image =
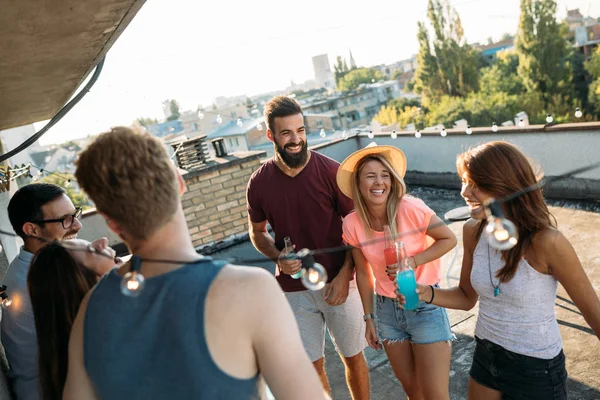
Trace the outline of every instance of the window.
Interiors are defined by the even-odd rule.
[[[238,147],[239,146],[239,142],[238,137],[235,137],[235,146]]]
[[[322,128],[323,126],[323,121],[320,119],[319,118],[316,122],[316,126],[319,128]]]

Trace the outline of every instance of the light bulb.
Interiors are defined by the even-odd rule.
[[[397,137],[396,131],[394,129],[391,134],[391,138],[394,139],[398,138]]]
[[[202,120],[204,117],[204,113],[202,111],[198,111],[197,115],[200,120]]]
[[[516,245],[518,241],[518,233],[514,224],[509,220],[505,218],[501,218],[494,216],[490,216],[488,219],[488,223],[486,227],[486,233],[488,236],[490,246],[498,250],[506,250],[510,249]]]
[[[373,139],[374,136],[373,131],[369,131],[368,136],[369,139]]]
[[[315,262],[312,266],[302,269],[302,275],[301,280],[304,286],[308,289],[314,291],[322,289],[326,285],[327,281],[327,273],[324,267],[320,263]]]
[[[320,136],[321,138],[325,138],[326,137],[326,133],[325,129],[322,128],[320,131]]]
[[[575,117],[577,118],[581,118],[583,114],[582,113],[582,112],[578,106],[575,111]]]
[[[547,123],[551,123],[553,122],[553,118],[551,114],[549,112],[546,117],[546,121]]]
[[[440,131],[440,135],[443,137],[446,137],[447,136],[447,132],[445,128],[442,128],[441,133]]]
[[[416,139],[417,138],[421,138],[421,134],[420,130],[417,130],[415,134]]]
[[[492,125],[492,130],[493,132],[497,132],[498,131],[498,127],[496,123],[494,121]]]
[[[241,118],[238,118],[237,121],[237,125],[238,127],[242,127],[243,126],[243,122]]]
[[[518,124],[521,128],[522,127],[525,125],[524,119],[523,121],[523,118],[520,118]]]
[[[4,309],[5,308],[9,307],[12,303],[12,299],[9,297],[7,296],[2,298],[1,305]]]
[[[342,139],[346,140],[348,137],[346,130],[345,129],[342,133],[341,138],[342,136]]]
[[[30,174],[31,181],[34,182],[38,180],[38,176],[36,175],[34,176]]]
[[[136,271],[132,271],[125,274],[122,279],[120,285],[121,292],[125,295],[131,297],[135,297],[139,296],[145,284],[145,280],[143,276]]]
[[[216,121],[219,125],[220,124],[224,121],[223,120],[220,114],[219,114],[216,119]]]
[[[471,125],[468,125],[466,130],[466,134],[469,135],[473,134],[472,133],[472,130],[470,126]]]
[[[36,174],[37,178],[38,177],[42,176],[44,170],[42,169],[40,169]]]
[[[71,180],[69,179],[64,183],[64,187],[69,188],[71,185]]]
[[[256,126],[256,130],[257,129],[260,131],[262,131],[263,127],[262,123],[258,123]]]

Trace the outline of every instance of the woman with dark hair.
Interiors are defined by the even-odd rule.
[[[104,238],[92,243],[81,240],[68,240],[70,251],[58,242],[46,245],[37,253],[32,261],[28,275],[28,284],[34,316],[38,345],[38,357],[40,388],[43,400],[61,400],[68,367],[68,343],[72,325],[81,302],[85,295],[96,283],[99,277],[115,266],[114,259],[98,255],[97,251],[113,252],[107,247],[108,241]]]
[[[471,218],[463,227],[464,256],[459,286],[448,290],[418,285],[417,291],[420,298],[446,308],[471,310],[479,298],[479,311],[475,330],[476,346],[470,374],[468,398],[489,400],[512,399],[567,399],[567,374],[560,332],[554,309],[558,282],[562,284],[596,335],[600,338],[600,302],[572,246],[562,233],[556,229],[556,223],[547,206],[539,188],[500,204],[503,215],[515,225],[518,239],[511,249],[497,250],[484,230],[487,223],[487,203],[492,199],[500,199],[537,184],[538,178],[526,156],[513,144],[498,141],[484,144],[460,154],[457,159],[457,169],[462,181],[461,194],[469,207]],[[403,296],[399,296],[399,302],[405,302]]]

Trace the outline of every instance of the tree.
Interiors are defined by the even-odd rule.
[[[168,121],[177,120],[180,116],[180,106],[177,100],[173,99],[172,99],[170,100],[169,101],[169,106],[171,115],[167,118]]]
[[[465,42],[464,32],[460,18],[447,0],[429,0],[428,7],[428,17],[433,28],[434,37],[432,50],[429,34],[423,22],[418,23],[418,33],[419,51],[418,58],[419,66],[415,74],[415,91],[423,95],[425,104],[437,99],[444,95],[465,97],[471,92],[478,89],[478,68],[482,65],[481,55]]]
[[[490,94],[502,92],[509,94],[518,94],[523,92],[523,86],[517,74],[519,59],[518,55],[514,52],[503,51],[498,53],[496,58],[493,62],[491,66],[486,68],[481,71],[480,84],[480,91],[486,94]]]
[[[334,74],[335,78],[336,86],[339,84],[339,80],[345,76],[349,71],[347,64],[345,58],[344,60],[341,56],[337,56],[336,60],[336,64],[334,66]]]
[[[87,197],[78,187],[73,174],[66,172],[65,173],[61,172],[60,174],[49,174],[35,182],[40,182],[51,183],[61,187],[65,190],[67,195],[71,200],[76,207],[81,207],[85,210],[93,207],[91,202],[89,201]],[[71,181],[69,187],[64,187],[67,180]]]
[[[141,118],[137,118],[137,122],[142,126],[145,128],[146,128],[151,125],[158,123],[158,120],[155,118],[143,117],[139,117]]]
[[[360,84],[365,83],[371,83],[385,78],[380,71],[372,69],[366,68],[359,68],[354,70],[350,71],[341,78],[338,83],[337,86],[340,91],[349,91],[357,88]]]
[[[588,98],[591,107],[593,107],[596,114],[600,114],[600,47],[598,47],[590,59],[590,60],[585,63],[585,67],[586,71],[590,74],[591,78],[591,83],[589,87],[589,91]]]
[[[521,79],[525,89],[529,93],[539,93],[543,102],[545,109],[549,111],[549,107],[557,96],[563,97],[563,101],[569,102],[573,95],[572,75],[573,71],[570,61],[570,49],[567,39],[567,28],[565,24],[559,24],[556,19],[556,2],[552,0],[521,0],[521,12],[516,44],[519,61],[518,73]]]

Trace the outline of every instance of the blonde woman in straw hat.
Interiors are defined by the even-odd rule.
[[[456,238],[452,232],[422,200],[406,195],[406,187],[403,178],[406,171],[406,157],[400,149],[392,146],[380,146],[373,143],[352,154],[341,163],[337,175],[337,183],[341,191],[354,201],[355,210],[343,220],[343,236],[345,241],[353,247],[353,255],[356,266],[356,278],[363,306],[367,341],[372,348],[385,350],[393,370],[410,399],[449,399],[449,376],[452,334],[445,309],[422,301],[416,310],[410,311],[400,308],[396,300],[395,271],[387,268],[385,258],[384,226],[389,225],[392,234],[404,243],[408,256],[408,263],[415,272],[417,283],[435,286],[439,283],[440,257],[456,246]],[[373,298],[373,292],[376,292],[376,312]]]

